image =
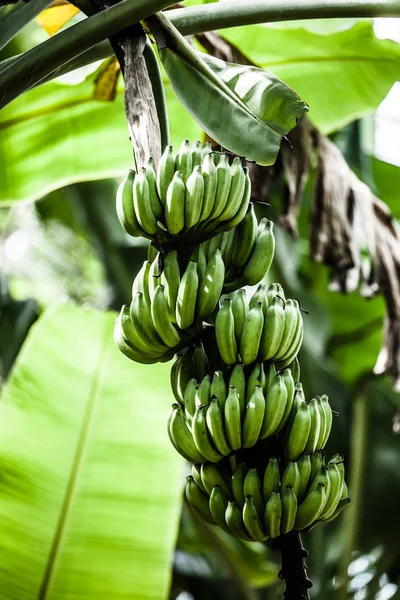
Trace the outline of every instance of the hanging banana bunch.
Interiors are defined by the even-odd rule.
[[[250,180],[240,158],[213,152],[210,145],[184,141],[175,155],[171,146],[165,149],[157,170],[151,160],[140,173],[130,172],[117,192],[117,212],[122,225],[129,234],[150,238],[148,257],[133,282],[131,304],[123,307],[116,321],[114,338],[121,351],[132,360],[143,363],[152,363],[174,359],[171,370],[171,386],[175,400],[167,420],[168,435],[175,450],[192,463],[192,474],[187,478],[186,496],[194,511],[204,520],[239,538],[251,541],[261,541],[296,531],[310,531],[316,524],[333,520],[350,501],[344,475],[343,457],[335,455],[325,464],[324,451],[332,428],[334,412],[326,394],[307,400],[300,379],[299,353],[304,333],[302,310],[297,299],[287,299],[280,283],[263,283],[273,260],[275,245],[272,222],[265,217],[258,221],[251,201]],[[251,295],[247,286],[258,286]]]

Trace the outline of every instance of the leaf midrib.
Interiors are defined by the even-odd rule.
[[[102,368],[110,339],[109,325],[105,322],[103,336],[100,346],[90,389],[84,418],[82,422],[81,430],[77,442],[75,454],[72,465],[69,479],[66,487],[65,494],[52,544],[50,549],[49,556],[38,596],[38,600],[46,600],[54,574],[58,558],[61,550],[69,515],[72,507],[82,465],[84,461],[89,434],[99,397],[100,384],[102,372]]]

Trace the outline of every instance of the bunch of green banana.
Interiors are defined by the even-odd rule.
[[[248,170],[242,166],[242,160],[236,156],[231,163],[227,154],[220,155],[213,153],[209,143],[196,142],[191,146],[186,139],[175,156],[171,145],[165,149],[156,172],[152,158],[137,174],[132,170],[120,185],[117,194],[117,213],[123,227],[131,236],[142,236],[163,241],[175,236],[186,236],[191,241],[198,242],[209,238],[214,234],[232,229],[242,221],[246,214],[250,200],[251,186]]]
[[[223,301],[216,317],[215,326],[217,343],[222,360],[228,365],[234,364],[239,358],[244,365],[248,365],[257,360],[275,362],[278,370],[282,370],[294,361],[299,351],[303,336],[303,321],[298,301],[284,298],[283,291],[279,294],[275,294],[276,290],[281,291],[281,287],[276,284],[271,284],[268,289],[264,284],[260,284],[247,305],[245,290],[239,289],[234,296],[226,296]]]
[[[286,425],[281,433],[285,459],[288,461],[296,460],[303,452],[310,453],[321,450],[325,447],[331,431],[333,418],[333,413],[327,396],[325,395],[315,397],[307,403],[304,398],[301,383],[295,383],[295,391],[293,405],[288,419]]]
[[[326,466],[324,464],[313,474],[311,456],[305,454],[296,462],[290,462],[283,470],[277,458],[271,456],[260,478],[258,469],[247,467],[243,461],[229,471],[222,462],[217,465],[210,462],[192,465],[192,475],[187,478],[186,495],[193,509],[205,520],[242,539],[260,541],[286,534],[293,530],[308,531],[318,523],[333,520],[350,501],[344,477],[343,459],[339,455],[335,455]]]

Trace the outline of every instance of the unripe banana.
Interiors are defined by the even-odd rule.
[[[201,464],[192,464],[192,469],[191,471],[194,481],[199,488],[206,494],[207,494],[207,492],[202,482],[201,475]]]
[[[290,365],[297,356],[301,347],[304,331],[304,326],[303,321],[297,300],[296,299],[293,301],[297,314],[297,319],[296,330],[291,344],[285,354],[279,358],[279,362],[276,367],[281,370]]]
[[[229,380],[229,386],[232,386],[236,388],[236,392],[239,399],[240,409],[240,415],[242,420],[243,418],[246,404],[245,400],[246,380],[242,363],[237,363],[234,367]]]
[[[209,141],[205,141],[202,145],[201,150],[202,160],[204,160],[204,157],[207,155],[212,153],[212,147],[210,142]]]
[[[164,291],[168,304],[168,311],[171,322],[176,324],[176,306],[178,293],[180,282],[180,272],[177,254],[177,250],[170,250],[165,258],[163,272],[161,278],[161,282],[164,286]]]
[[[248,205],[247,211],[242,221],[237,225],[235,245],[232,256],[232,266],[237,272],[246,264],[255,245],[257,233],[257,218],[255,212],[253,202]]]
[[[158,165],[157,174],[157,184],[158,194],[160,199],[163,206],[166,204],[167,192],[169,186],[174,176],[175,168],[175,159],[173,154],[173,150],[172,146],[167,146],[164,151],[161,157]]]
[[[241,159],[239,157],[235,157],[230,168],[231,174],[231,181],[229,194],[227,198],[225,206],[218,218],[219,222],[227,221],[235,216],[240,207],[244,192],[246,183],[246,177],[243,168]],[[218,193],[218,187],[217,189],[217,195]]]
[[[284,329],[282,337],[281,342],[273,358],[279,359],[283,357],[287,351],[291,349],[295,335],[298,321],[298,313],[295,305],[293,299],[288,299],[285,304],[284,311],[285,320]]]
[[[244,524],[249,535],[253,540],[258,541],[262,541],[266,540],[268,536],[265,531],[264,526],[261,520],[255,507],[253,499],[251,495],[247,495],[245,499],[245,505],[243,509],[243,518]]]
[[[218,452],[224,456],[228,456],[232,451],[228,444],[224,429],[223,417],[216,397],[212,397],[207,411],[206,422],[211,440]]]
[[[265,528],[267,535],[273,539],[277,538],[280,534],[281,521],[282,517],[282,504],[279,492],[272,492],[271,496],[267,502],[265,507],[264,518],[264,522]]]
[[[265,376],[264,391],[264,395],[267,396],[267,394],[276,376],[276,369],[274,364],[272,363],[265,363],[264,372]],[[285,384],[286,386],[286,381]]]
[[[280,475],[278,461],[276,457],[271,457],[265,470],[263,482],[263,494],[264,502],[267,503],[273,491],[274,492],[279,492],[280,486]]]
[[[207,154],[203,159],[201,171],[204,181],[204,191],[202,208],[199,222],[203,222],[208,219],[213,209],[214,205],[217,187],[217,170],[211,155]]]
[[[152,211],[156,219],[160,219],[163,215],[163,206],[160,201],[157,190],[156,179],[155,164],[153,158],[149,158],[145,169],[145,173],[149,188],[150,203],[151,205]]]
[[[332,426],[333,416],[332,410],[330,406],[328,396],[324,394],[321,397],[321,404],[323,408],[325,415],[325,421],[324,436],[321,443],[322,443],[321,448],[324,448],[328,440],[331,430]]]
[[[307,495],[311,494],[318,486],[320,484],[324,484],[325,494],[325,501],[324,505],[321,510],[321,514],[325,506],[325,505],[329,498],[331,487],[331,483],[329,475],[329,470],[327,466],[324,466],[312,481],[307,490]]]
[[[263,500],[260,480],[258,476],[257,469],[251,467],[248,471],[244,480],[243,488],[244,496],[251,495],[253,499],[254,505],[260,518],[263,519],[265,505]]]
[[[151,316],[150,309],[145,302],[143,294],[139,292],[134,297],[130,306],[130,315],[133,327],[137,332],[140,338],[154,351],[165,352],[168,347],[161,339],[155,327]]]
[[[193,510],[199,514],[203,520],[211,524],[215,525],[215,522],[212,516],[209,506],[209,499],[207,495],[202,492],[200,488],[196,484],[192,476],[188,476],[186,480],[186,496],[189,503]]]
[[[207,459],[201,454],[195,445],[190,431],[184,419],[178,404],[174,404],[168,418],[168,432],[172,445],[174,446],[178,453],[188,460],[194,463],[202,463]]]
[[[261,361],[271,360],[276,354],[281,342],[285,326],[285,314],[283,305],[283,301],[279,296],[275,296],[266,312],[262,334],[260,341],[259,357]]]
[[[148,306],[150,306],[150,299],[148,282],[149,278],[149,274],[152,263],[148,261],[144,261],[143,265],[137,274],[133,282],[132,287],[132,298],[140,291],[144,296],[145,301]]]
[[[185,390],[184,395],[183,401],[185,409],[185,416],[189,415],[191,419],[195,412],[196,408],[195,399],[197,388],[197,380],[193,377],[188,383]]]
[[[217,466],[213,463],[206,463],[201,464],[200,470],[201,480],[206,491],[210,496],[214,486],[218,485],[228,499],[231,497],[231,493],[220,472]]]
[[[210,511],[216,524],[228,533],[232,533],[230,529],[226,523],[225,516],[228,505],[228,498],[217,484],[212,490],[210,495],[209,504]]]
[[[240,407],[240,403],[236,388],[230,385],[228,395],[225,402],[224,410],[225,430],[228,443],[232,450],[238,450],[241,446],[241,426]]]
[[[170,321],[169,317],[167,300],[166,300],[164,292],[164,286],[159,285],[156,289],[151,307],[151,313],[154,324],[160,337],[167,346],[172,347],[176,346],[181,340],[180,336],[178,332]]]
[[[254,248],[247,263],[246,264],[243,271],[242,278],[246,285],[255,285],[261,281],[266,275],[268,272],[273,259],[275,246],[275,241],[273,233],[273,223],[265,219],[261,219],[261,225],[265,220],[264,227],[258,235]]]
[[[245,503],[245,497],[243,489],[244,483],[245,478],[247,474],[247,467],[245,463],[239,463],[236,467],[232,474],[231,485],[233,496],[238,506],[242,509]]]
[[[194,368],[194,376],[199,382],[208,374],[210,369],[207,356],[204,349],[202,342],[201,342],[196,342],[194,351],[192,357],[193,364]]]
[[[259,301],[262,305],[263,314],[265,318],[265,316],[268,306],[268,302],[266,294],[267,287],[264,283],[260,283],[257,288],[255,292],[251,298],[249,302],[249,307],[250,309]]]
[[[325,463],[324,458],[324,454],[322,450],[316,450],[318,451],[314,452],[310,455],[311,471],[309,477],[309,483],[311,483],[317,475]]]
[[[320,515],[319,519],[323,519],[331,517],[336,510],[341,498],[343,480],[341,476],[338,468],[336,464],[332,463],[333,464],[328,464],[328,474],[330,485],[329,496],[327,493],[327,500],[323,510]]]
[[[237,349],[235,337],[235,327],[232,309],[232,299],[228,297],[224,299],[224,300],[218,312],[215,323],[216,340],[221,357],[224,363],[228,365],[234,364],[237,360]]]
[[[297,496],[300,503],[303,499],[307,489],[310,478],[311,472],[311,462],[310,455],[303,453],[297,461],[297,464],[300,476],[300,483],[299,488]]]
[[[282,373],[283,379],[287,392],[287,399],[285,409],[277,431],[278,432],[281,430],[288,420],[293,406],[294,397],[295,389],[295,385],[290,369],[286,368]]]
[[[165,219],[168,232],[172,235],[177,235],[184,229],[185,221],[185,198],[186,190],[183,176],[181,171],[176,171],[168,188],[165,207]]]
[[[193,347],[189,347],[181,354],[179,358],[176,376],[177,382],[176,384],[179,396],[181,398],[181,402],[183,402],[186,387],[191,379],[195,377],[193,361],[192,359],[193,355]]]
[[[132,360],[145,364],[151,364],[156,362],[164,355],[164,351],[155,351],[153,347],[151,348],[144,342],[132,324],[128,307],[123,306],[119,315],[116,320],[114,331],[114,341],[122,353]]]
[[[150,302],[148,303],[149,309],[151,304],[153,302],[155,291],[160,282],[161,277],[159,276],[158,267],[158,255],[152,263],[148,272],[147,282],[148,292]]]
[[[224,233],[222,232],[210,238],[207,250],[207,254],[206,256],[208,262],[217,248],[221,248],[222,241]]]
[[[142,168],[136,176],[133,185],[133,199],[135,212],[140,225],[144,231],[151,235],[155,234],[157,231],[157,219],[153,212],[151,204],[149,187],[146,176],[146,169]]]
[[[190,148],[189,140],[184,140],[179,148],[178,153],[175,159],[175,171],[179,171],[182,172],[183,181],[185,184],[192,171],[192,156]]]
[[[180,395],[180,391],[178,387],[178,376],[179,364],[181,359],[181,355],[175,355],[175,360],[172,365],[170,373],[170,383],[173,394],[176,400],[180,403],[184,403],[184,397]]]
[[[297,356],[289,366],[291,370],[294,381],[297,382],[300,380],[300,363],[298,358]]]
[[[237,345],[240,345],[240,341],[247,313],[246,291],[242,288],[237,291],[232,301],[232,310],[234,318],[235,336],[236,341]]]
[[[247,405],[254,392],[257,385],[262,387],[262,368],[261,370],[262,364],[260,363],[255,363],[254,366],[248,375],[246,381],[246,392],[245,401],[246,405]]]
[[[178,326],[182,329],[186,329],[192,325],[194,320],[198,286],[197,263],[190,261],[183,275],[179,286],[176,307],[176,319]]]
[[[300,474],[297,462],[290,461],[287,465],[282,475],[281,484],[282,489],[286,488],[288,485],[292,487],[297,497],[299,493],[300,483]]]
[[[268,288],[267,291],[267,295],[268,305],[269,307],[272,303],[275,297],[278,296],[282,299],[283,303],[284,304],[286,300],[284,292],[282,286],[278,283],[271,283]]]
[[[204,278],[199,287],[198,291],[196,309],[198,317],[204,318],[209,316],[214,310],[217,305],[219,298],[221,294],[224,282],[225,268],[224,263],[222,259],[221,250],[217,248],[208,263],[205,271]]]
[[[221,215],[226,205],[231,187],[232,175],[228,156],[224,154],[221,157],[216,169],[217,175],[217,188],[213,208],[210,215],[209,220],[215,219]]]
[[[290,532],[294,527],[295,522],[297,513],[298,505],[298,500],[295,491],[290,485],[286,485],[281,492],[282,514],[280,530],[282,534],[286,534]]]
[[[351,501],[349,497],[345,497],[340,500],[338,505],[334,513],[329,517],[323,519],[323,522],[329,522],[334,520],[340,513],[350,502]]]
[[[225,515],[225,520],[230,530],[231,534],[239,538],[247,540],[251,540],[244,525],[242,516],[242,512],[238,506],[235,501],[229,501],[228,504]]]
[[[266,397],[265,412],[260,434],[260,439],[263,439],[274,434],[278,428],[285,410],[287,399],[287,392],[283,377],[281,374],[277,374],[269,389]]]
[[[285,456],[287,461],[296,461],[304,451],[309,434],[311,425],[311,418],[308,404],[302,403],[295,417],[288,436],[285,451]]]
[[[217,398],[219,407],[223,415],[224,410],[225,401],[227,394],[227,390],[222,371],[216,371],[213,376],[211,388],[211,396]]]
[[[200,218],[202,207],[204,192],[204,180],[201,174],[199,166],[196,166],[188,178],[186,184],[185,207],[185,226],[188,230],[198,224]]]
[[[200,384],[196,386],[195,400],[195,404],[196,408],[203,405],[209,404],[211,397],[210,393],[211,391],[211,379],[209,375],[207,375],[201,380]]]
[[[265,400],[261,386],[256,386],[256,387],[246,407],[242,436],[242,448],[249,448],[254,446],[258,440],[263,420],[265,409]]]
[[[246,365],[250,364],[256,360],[258,354],[260,341],[263,328],[264,320],[261,303],[257,302],[254,307],[249,310],[246,316],[240,341],[240,354],[243,364]]]
[[[325,488],[323,483],[319,483],[316,489],[309,493],[303,501],[299,504],[296,517],[294,528],[299,531],[303,530],[317,520],[326,502],[326,497]]]
[[[216,231],[220,230],[225,231],[235,227],[241,223],[247,212],[251,195],[251,182],[248,170],[246,167],[243,170],[246,178],[245,183],[245,187],[243,195],[240,206],[238,210],[234,216],[230,219],[222,223]],[[243,285],[241,284],[233,289],[237,289]]]
[[[311,420],[311,424],[309,436],[305,447],[304,452],[309,454],[313,452],[317,449],[317,445],[319,438],[321,426],[321,421],[319,409],[316,399],[312,399],[309,403],[309,408]]]
[[[192,435],[197,448],[205,458],[208,461],[213,462],[217,462],[223,458],[223,457],[213,446],[208,432],[206,420],[206,413],[208,406],[206,405],[197,406],[192,422]]]
[[[194,141],[192,145],[191,151],[192,159],[192,169],[194,170],[195,167],[201,165],[203,159],[202,154],[202,145],[200,141]]]
[[[121,183],[117,190],[116,203],[116,209],[119,220],[122,226],[129,235],[136,237],[149,237],[147,233],[142,229],[136,216],[133,199],[133,185],[136,173],[131,169],[126,178]]]
[[[225,266],[225,270],[226,272],[230,269],[231,265],[232,258],[234,246],[235,231],[236,230],[232,229],[224,232],[223,235],[221,245],[222,258],[223,258]]]

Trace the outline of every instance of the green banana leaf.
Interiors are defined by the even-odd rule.
[[[310,108],[310,120],[325,133],[329,133],[342,127],[348,123],[374,111],[386,95],[396,80],[400,79],[400,44],[390,40],[381,40],[375,37],[371,21],[361,21],[349,27],[328,34],[321,28],[308,29],[301,21],[290,24],[278,23],[266,27],[258,25],[233,28],[222,31],[224,37],[235,45],[257,65],[270,70],[294,89],[306,101]]]
[[[119,600],[130,598],[141,600],[159,600],[167,597],[172,553],[177,532],[182,485],[182,460],[172,448],[167,436],[165,422],[171,400],[168,379],[169,365],[143,366],[132,363],[115,348],[112,337],[115,314],[86,310],[67,304],[47,311],[32,329],[15,364],[11,377],[3,391],[0,406],[0,596],[2,600],[53,600],[68,599]]]

